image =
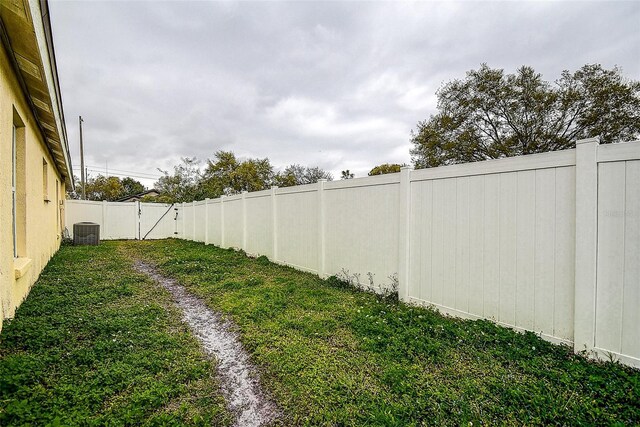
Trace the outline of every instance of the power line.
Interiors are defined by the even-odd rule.
[[[109,174],[114,176],[123,177],[127,177],[143,179],[156,180],[160,178],[161,177],[160,175],[156,176],[144,176],[135,174],[115,173],[111,172],[113,171],[109,171]],[[104,170],[102,169],[87,168],[88,171],[93,172],[99,174],[104,174]],[[78,170],[77,166],[75,169]]]
[[[138,176],[130,174],[129,174],[110,173],[110,176],[115,176],[121,178],[128,178],[126,177],[133,178],[149,180],[157,180],[154,178],[146,177],[142,176]],[[97,175],[103,175],[102,171],[97,171],[90,169],[88,171]]]
[[[108,171],[108,175],[118,175],[133,176],[151,179],[157,179],[164,175],[154,175],[141,172],[126,172],[110,169]],[[90,167],[86,169],[93,171],[91,172],[96,172],[106,176],[106,172],[104,168],[98,168]],[[74,170],[78,170],[80,169],[74,166]]]
[[[145,175],[153,177],[159,177],[163,175],[161,174],[156,174],[144,172],[113,169],[109,169],[108,172],[114,171],[120,173],[129,173],[141,176]],[[90,166],[85,166],[89,169],[94,171],[98,171],[105,172],[105,168],[104,167],[94,166],[88,165]],[[76,165],[73,169],[79,169]]]
[[[163,175],[151,173],[127,170],[113,169],[109,169],[109,171],[114,171],[124,173],[132,173],[140,175],[162,176]],[[93,169],[104,170],[102,167],[93,165],[88,165],[86,166]]]

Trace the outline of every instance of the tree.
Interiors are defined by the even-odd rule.
[[[145,191],[145,187],[138,181],[130,177],[126,177],[122,179],[113,176],[109,177],[99,175],[94,178],[88,178],[85,187],[87,200],[103,201],[101,200],[114,201],[127,196],[140,193]],[[77,176],[74,176],[75,187],[75,191],[68,193],[68,197],[72,199],[80,199],[82,195],[82,184]]]
[[[620,68],[605,70],[599,65],[586,65],[575,72],[564,71],[560,79],[552,84],[546,81],[530,67],[523,66],[514,74],[506,74],[500,69],[491,69],[484,63],[479,70],[470,70],[464,80],[454,80],[446,84],[437,92],[439,112],[418,124],[416,131],[412,131],[412,160],[416,168],[430,167],[557,150],[575,147],[575,140],[599,135],[601,144],[634,139],[640,135],[640,82],[626,79],[622,76]]]
[[[341,171],[341,178],[342,180],[355,178],[354,177],[354,174],[349,171],[348,169],[346,170]]]
[[[233,190],[236,194],[245,191],[258,191],[267,189],[271,186],[273,179],[273,168],[267,157],[263,159],[249,159],[240,163],[232,176]]]
[[[322,179],[329,181],[333,181],[333,176],[331,173],[324,170],[318,167],[306,167],[305,172],[303,176],[302,183],[306,184],[315,183]]]
[[[171,176],[168,171],[158,169],[164,176],[160,177],[154,186],[162,195],[162,200],[169,203],[184,202],[189,202],[202,198],[199,184],[201,179],[201,173],[199,167],[199,162],[195,157],[191,158],[181,158],[181,164],[174,166],[174,172]]]
[[[74,189],[68,188],[66,192],[67,198],[67,199],[78,200],[82,198],[82,186],[81,181],[79,177],[73,174]]]
[[[146,187],[138,181],[130,177],[126,177],[121,179],[122,189],[121,195],[118,197],[120,198],[129,196],[141,193],[146,191]]]
[[[233,174],[238,166],[238,162],[233,152],[217,151],[214,156],[214,160],[208,158],[207,163],[200,186],[207,197],[216,198],[224,194],[230,194],[233,190]]]
[[[293,164],[286,167],[282,172],[275,175],[274,178],[274,184],[280,187],[286,187],[290,186],[310,184],[318,182],[321,178],[330,181],[334,179],[331,173],[325,171],[318,167],[308,167],[297,164]]]
[[[295,164],[289,166],[281,173],[274,173],[274,169],[268,158],[251,158],[244,160],[239,160],[232,151],[219,151],[215,153],[212,159],[208,159],[205,169],[202,173],[195,158],[183,158],[180,165],[174,167],[174,172],[171,176],[167,171],[159,170],[165,175],[156,182],[155,187],[161,194],[155,201],[170,202],[187,202],[207,198],[217,198],[223,195],[233,195],[245,191],[250,192],[264,190],[276,185],[283,187],[317,182],[320,179],[332,180],[331,174],[317,167],[306,167]]]
[[[405,165],[395,164],[390,164],[386,163],[374,167],[371,170],[368,174],[370,176],[386,174],[391,173],[395,173],[400,172],[401,168]]]
[[[238,161],[233,152],[217,151],[214,156],[214,159],[209,159],[200,184],[201,191],[206,197],[215,198],[225,195],[237,194],[243,191],[257,191],[269,188],[273,181],[273,168],[268,158],[260,159],[249,159],[242,161]]]
[[[106,177],[102,175],[99,175],[95,178],[90,178],[86,183],[86,187],[85,192],[87,200],[105,201],[114,201],[120,198],[123,190],[123,186],[119,178],[114,176]]]
[[[159,195],[150,194],[146,194],[140,198],[140,202],[151,203],[174,203],[172,199],[171,198],[161,194]]]

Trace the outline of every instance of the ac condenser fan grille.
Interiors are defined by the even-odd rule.
[[[99,245],[100,241],[100,225],[95,223],[89,222],[80,222],[73,225],[74,245]]]

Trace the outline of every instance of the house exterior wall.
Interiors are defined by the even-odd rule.
[[[48,261],[60,246],[62,230],[64,226],[64,204],[65,187],[64,180],[43,140],[39,127],[20,85],[5,48],[0,43],[0,311],[0,330],[4,319],[13,317],[17,308],[24,299]],[[20,253],[18,258],[14,258],[12,192],[12,152],[13,124],[17,121],[25,126],[19,128],[19,144],[24,144],[18,150],[22,170],[18,170],[18,191],[19,216],[18,227]],[[44,194],[43,174],[47,172],[47,189],[48,194]]]

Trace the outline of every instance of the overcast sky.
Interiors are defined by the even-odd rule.
[[[51,17],[69,141],[75,170],[79,171],[78,115],[83,115],[86,165],[120,171],[158,175],[157,168],[170,169],[184,157],[210,158],[218,150],[231,150],[241,157],[268,157],[278,169],[292,163],[321,167],[332,172],[337,180],[343,168],[363,177],[377,163],[410,163],[410,131],[436,111],[436,90],[444,83],[484,63],[513,73],[520,65],[531,65],[548,80],[555,80],[564,68],[573,71],[587,63],[599,63],[608,68],[618,65],[629,78],[640,79],[640,2],[338,2],[74,2],[50,0]],[[153,178],[142,183],[152,186]]]

